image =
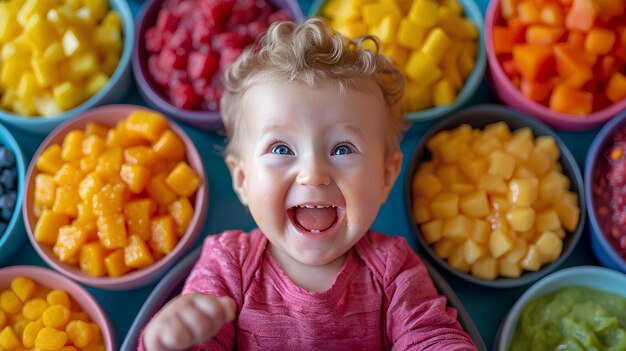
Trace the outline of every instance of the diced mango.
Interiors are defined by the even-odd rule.
[[[151,222],[151,234],[149,243],[151,248],[155,252],[166,254],[170,253],[174,248],[178,242],[178,235],[176,232],[174,221],[170,215],[166,215],[164,216],[155,217]]]
[[[168,127],[167,119],[159,113],[145,110],[136,110],[129,115],[126,125],[129,130],[137,132],[152,142],[156,142]]]
[[[95,277],[100,277],[106,275],[106,268],[104,264],[104,258],[107,254],[107,250],[98,242],[91,242],[82,246],[80,250],[79,259],[79,264],[82,271],[87,273]]]
[[[541,266],[542,262],[544,262],[544,258],[542,257],[540,252],[537,246],[533,244],[529,248],[526,254],[522,259],[520,263],[520,267],[526,270],[533,271],[538,271]]]
[[[496,230],[491,233],[489,240],[489,247],[492,257],[497,258],[507,253],[513,246],[514,240],[507,232],[500,230]]]
[[[470,271],[471,266],[465,260],[464,254],[464,250],[462,246],[458,246],[453,249],[448,258],[448,263],[455,269],[462,272],[466,273]]]
[[[431,205],[431,209],[434,218],[444,219],[453,218],[458,214],[459,210],[458,206],[459,200],[459,195],[452,193],[440,193],[432,200]]]
[[[538,180],[535,178],[527,178],[525,179],[512,179],[509,183],[509,194],[508,198],[511,203],[517,206],[529,206],[533,204],[536,200],[538,196]]]
[[[49,173],[53,174],[57,172],[61,167],[63,163],[61,148],[58,144],[53,144],[44,150],[39,157],[36,162],[36,168],[40,171]]]
[[[471,265],[475,263],[479,259],[487,252],[484,246],[470,239],[466,240],[463,246],[465,261]]]
[[[123,214],[117,213],[115,214],[106,214],[98,217],[97,221],[98,235],[99,240],[103,247],[107,249],[113,249],[125,247],[127,243],[127,233],[125,223],[125,218]]]
[[[498,176],[504,179],[510,179],[513,174],[515,168],[516,162],[515,157],[505,152],[499,151],[494,151],[490,156],[490,163],[488,173],[495,176]]]
[[[59,229],[63,226],[68,224],[70,220],[67,215],[61,214],[56,213],[51,210],[45,209],[38,220],[34,232],[37,242],[49,245],[54,245],[57,239]]]
[[[143,191],[150,178],[150,171],[149,169],[139,165],[127,164],[123,164],[120,171],[120,176],[127,185],[129,190],[133,193],[137,194]]]
[[[123,161],[123,153],[121,147],[114,147],[109,149],[102,153],[99,157],[98,164],[96,167],[96,171],[102,180],[109,182],[121,182],[120,173],[121,168]]]
[[[57,240],[53,248],[54,255],[57,255],[62,262],[67,262],[74,261],[78,256],[80,248],[88,240],[88,233],[86,229],[80,226],[71,225],[67,225],[60,228]]]
[[[146,187],[146,190],[152,199],[155,200],[158,205],[164,206],[168,205],[177,199],[176,195],[170,188],[165,181],[167,174],[163,173],[157,173],[150,179]]]
[[[65,163],[55,174],[54,179],[57,184],[61,186],[66,186],[73,187],[77,188],[81,182],[83,178],[83,174],[79,167],[78,167],[72,163]]]
[[[548,210],[537,213],[535,222],[535,226],[538,233],[542,233],[548,231],[557,230],[561,227],[561,223],[557,212],[553,209]]]
[[[413,191],[415,195],[421,196],[425,197],[429,199],[433,197],[439,193],[443,187],[442,183],[434,174],[430,173],[420,174],[416,176],[413,182]]]
[[[444,237],[451,239],[458,240],[462,241],[468,239],[473,230],[473,220],[463,215],[458,215],[454,217],[444,220],[443,225],[442,233]]]
[[[124,185],[117,183],[113,184],[105,184],[97,193],[92,196],[92,205],[93,213],[99,216],[110,214],[121,213],[123,210],[124,203],[128,198],[129,194],[128,194]]]
[[[192,205],[188,198],[182,197],[168,205],[168,212],[174,220],[176,224],[176,228],[178,236],[182,236],[186,231],[191,220],[194,214],[194,210]]]
[[[487,197],[486,191],[477,191],[470,194],[465,195],[461,198],[459,203],[461,212],[466,215],[474,218],[478,218],[483,217],[489,214],[489,203]]]
[[[512,229],[518,232],[524,232],[529,230],[533,227],[535,218],[535,211],[533,208],[525,207],[521,207],[517,208],[514,208],[506,213],[506,218],[510,225]]]
[[[87,135],[83,140],[81,145],[82,153],[85,155],[95,156],[99,156],[106,148],[106,144],[103,138],[97,135]]]
[[[537,240],[535,244],[541,255],[543,259],[542,263],[547,263],[555,261],[561,254],[563,247],[563,241],[559,236],[552,232],[548,231],[543,232]]]
[[[182,197],[190,197],[198,188],[202,181],[195,171],[184,161],[178,163],[174,169],[169,173],[165,180],[165,182],[173,192]]]
[[[485,256],[481,258],[471,266],[471,274],[481,279],[490,280],[494,280],[498,275],[498,267],[497,260],[492,257]]]
[[[128,245],[124,248],[124,252],[125,264],[130,267],[137,268],[139,269],[145,267],[154,263],[154,259],[147,244],[137,235],[131,235],[128,241]]]
[[[433,249],[436,255],[444,259],[447,259],[458,246],[458,244],[452,240],[451,240],[444,238],[434,243]]]
[[[124,248],[118,249],[106,256],[104,261],[108,275],[108,276],[112,277],[116,277],[121,276],[130,271],[133,268],[126,266],[124,259]]]
[[[516,263],[512,263],[508,261],[503,259],[499,259],[498,262],[498,268],[499,274],[505,277],[512,278],[518,278],[522,275],[522,270],[520,266]]]

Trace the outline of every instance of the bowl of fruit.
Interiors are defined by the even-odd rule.
[[[626,233],[624,224],[626,220],[624,202],[624,176],[626,169],[626,156],[624,152],[626,145],[626,112],[621,112],[601,129],[590,146],[585,163],[585,192],[588,203],[587,208],[590,220],[592,250],[602,265],[626,273]]]
[[[453,274],[470,282],[491,287],[513,287],[533,282],[556,268],[570,255],[580,238],[585,224],[585,205],[582,178],[573,156],[556,134],[543,124],[511,109],[496,105],[482,105],[463,110],[432,127],[423,137],[411,157],[405,185],[408,214],[418,240],[428,257]]]
[[[136,40],[138,44],[133,52],[132,67],[139,91],[148,103],[159,111],[188,124],[205,130],[216,131],[223,127],[219,112],[219,104],[223,89],[221,78],[225,69],[238,58],[244,48],[253,42],[259,34],[266,30],[272,22],[290,19],[298,21],[303,17],[298,3],[294,0],[192,0],[188,1],[172,0],[151,0],[144,3],[137,20]]]
[[[451,0],[439,1],[425,0],[369,1],[363,5],[360,1],[318,0],[311,6],[310,16],[322,16],[328,19],[331,27],[351,39],[367,34],[378,36],[382,46],[379,51],[390,58],[403,73],[406,79],[405,104],[407,121],[414,122],[426,121],[448,115],[466,104],[475,93],[484,75],[486,63],[483,35],[483,19],[481,11],[473,0]]]
[[[62,124],[42,142],[31,162],[26,176],[23,207],[24,221],[31,244],[46,263],[70,278],[93,287],[112,290],[136,288],[153,282],[168,270],[171,265],[193,245],[203,226],[208,204],[208,185],[201,158],[193,143],[182,129],[157,112],[139,106],[127,105],[108,105],[87,112]]]
[[[115,335],[109,319],[94,297],[82,287],[58,273],[47,268],[32,266],[13,266],[0,269],[0,317],[3,327],[0,337],[0,346],[7,350],[18,350],[34,348],[44,350],[101,350],[112,351],[116,349]]]
[[[516,0],[496,0],[490,2],[486,15],[485,27],[487,56],[494,90],[503,102],[558,129],[569,130],[586,130],[599,126],[626,108],[626,80],[624,68],[626,64],[626,28],[622,25],[626,19],[625,3],[621,1],[576,0],[564,2],[539,2]]]
[[[4,264],[17,253],[25,238],[24,232],[18,229],[21,218],[21,209],[23,194],[25,167],[24,159],[19,145],[9,130],[0,124],[0,266]]]
[[[134,37],[134,25],[130,8],[125,0],[98,0],[83,2],[66,1],[44,2],[37,0],[20,1],[11,0],[2,2],[0,9],[0,18],[6,19],[0,39],[1,56],[0,73],[0,122],[30,133],[45,135],[65,120],[82,113],[95,106],[120,101],[131,83],[130,60]]]

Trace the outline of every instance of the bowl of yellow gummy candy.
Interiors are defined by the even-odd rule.
[[[114,331],[107,316],[94,297],[82,287],[56,272],[46,268],[33,266],[14,266],[0,269],[0,347],[4,350],[93,350],[112,351],[116,349],[116,343]]]
[[[494,344],[494,350],[522,351],[533,350],[626,350],[626,275],[606,268],[593,266],[579,266],[565,269],[552,273],[534,284],[518,299],[502,322]]]
[[[130,62],[134,33],[134,23],[128,3],[123,0],[50,1],[34,0],[10,0],[0,3],[0,16],[2,23],[0,35],[0,123],[12,126],[28,133],[47,134],[60,123],[95,106],[120,101],[126,93],[131,81]]]
[[[552,130],[543,124],[509,108],[496,105],[485,105],[469,108],[449,117],[432,127],[423,137],[411,157],[405,184],[407,211],[419,243],[429,258],[448,271],[465,280],[484,286],[503,288],[519,286],[533,282],[557,268],[573,251],[584,230],[586,214],[582,178],[577,163],[565,145]]]
[[[395,0],[391,1],[383,0],[366,1],[356,0],[316,0],[308,13],[312,16],[322,16],[328,20],[332,28],[347,37],[353,39],[366,34],[378,36],[381,44],[380,52],[390,58],[403,73],[406,80],[405,100],[406,120],[410,122],[420,122],[438,118],[450,114],[466,104],[475,93],[484,75],[486,63],[482,14],[474,0]],[[365,42],[365,50],[369,42]]]

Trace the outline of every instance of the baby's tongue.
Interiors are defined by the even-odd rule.
[[[336,210],[334,207],[316,208],[295,207],[294,214],[295,219],[302,227],[308,231],[323,231],[331,227],[336,219]]]

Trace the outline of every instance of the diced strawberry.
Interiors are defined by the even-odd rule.
[[[206,20],[203,22],[196,22],[193,29],[192,34],[192,38],[193,48],[197,49],[204,44],[210,44],[211,38],[219,33],[220,31],[218,26],[210,22],[210,20]]]
[[[211,84],[209,79],[201,78],[199,79],[194,79],[192,82],[193,88],[197,95],[203,97],[211,87]]]
[[[189,78],[187,71],[183,69],[184,70],[172,70],[170,76],[169,75],[168,86],[171,88],[176,87],[182,84],[185,84],[190,83]]]
[[[175,15],[181,17],[181,20],[188,16],[190,14],[196,9],[197,5],[194,1],[185,1],[181,2],[175,7],[172,10]]]
[[[213,0],[201,0],[198,4],[200,9],[207,19],[207,20],[211,21],[216,24],[220,24],[230,15],[232,6],[225,1]]]
[[[169,73],[164,69],[159,66],[159,56],[155,55],[151,55],[148,59],[148,68],[149,72],[153,79],[156,83],[163,87],[167,86]]]
[[[182,49],[186,51],[191,50],[193,46],[192,41],[191,33],[187,30],[180,28],[173,33],[171,37],[169,37],[165,44],[165,48],[178,49]]]
[[[162,9],[159,13],[157,19],[157,28],[164,32],[173,32],[176,28],[178,24],[179,20],[173,13],[172,11],[166,9]]]
[[[243,50],[244,49],[230,47],[226,47],[222,49],[221,54],[220,63],[220,67],[225,70],[233,63],[234,63],[241,54]]]
[[[150,27],[146,32],[144,37],[146,50],[150,53],[157,53],[162,50],[164,44],[164,40],[162,31],[156,27]]]
[[[201,104],[201,109],[209,111],[215,111],[219,110],[220,102],[222,91],[221,89],[213,86],[209,86],[203,97],[204,97],[204,101]]]
[[[264,0],[239,0],[233,5],[232,9],[231,16],[229,20],[236,24],[245,24],[250,22],[256,18],[258,11],[257,5],[257,1],[260,3],[265,2]]]
[[[198,52],[192,52],[189,56],[187,66],[187,71],[189,76],[192,80],[202,78],[211,78],[216,71],[217,71],[220,59],[218,55],[212,54],[205,54]]]
[[[187,62],[187,56],[184,50],[179,49],[165,48],[160,52],[159,57],[159,66],[164,69],[169,68],[184,69]]]
[[[246,46],[248,42],[245,37],[243,37],[238,34],[230,32],[224,32],[214,36],[212,39],[212,49],[215,51],[220,51],[226,48],[238,48],[242,49]]]
[[[170,87],[170,95],[173,105],[183,109],[197,109],[200,104],[200,97],[195,93],[192,84],[187,82],[188,83],[182,83],[176,86]]]

